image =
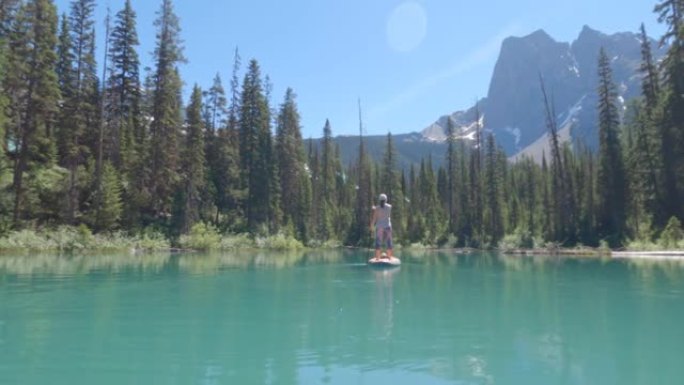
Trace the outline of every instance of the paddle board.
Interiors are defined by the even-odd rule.
[[[387,258],[386,254],[384,252],[381,257],[382,258],[371,258],[368,262],[369,265],[379,267],[390,267],[399,266],[401,265],[401,261],[400,259],[395,257]]]

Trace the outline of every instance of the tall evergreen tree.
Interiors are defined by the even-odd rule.
[[[156,64],[154,75],[154,87],[152,97],[152,122],[150,128],[150,139],[149,162],[151,166],[151,172],[149,180],[152,201],[150,205],[151,213],[155,216],[163,218],[170,213],[171,197],[179,181],[178,166],[180,153],[179,140],[181,125],[181,107],[179,97],[181,86],[181,80],[178,74],[177,65],[185,60],[183,55],[179,21],[174,11],[172,0],[163,0],[155,22],[157,29],[157,41],[154,53]]]
[[[626,183],[621,146],[618,134],[619,132],[620,118],[617,105],[617,93],[612,78],[612,70],[610,66],[610,61],[604,49],[600,49],[599,58],[599,85],[598,89],[599,103],[598,107],[599,117],[599,163],[597,183],[597,189],[599,201],[599,227],[601,236],[607,239],[612,246],[617,245],[624,237],[625,214],[626,204],[625,198],[626,190]]]
[[[207,155],[209,167],[209,171],[216,209],[215,223],[232,230],[241,230],[242,205],[244,197],[244,190],[241,185],[240,157],[238,128],[240,108],[240,100],[238,72],[240,68],[240,58],[236,49],[230,88],[230,102],[227,109],[227,119],[223,128],[217,130],[211,142],[207,144]],[[207,138],[212,136],[207,130]],[[225,221],[219,220],[223,214]],[[221,109],[222,103],[218,103]]]
[[[7,181],[10,170],[10,163],[8,157],[7,127],[8,123],[7,111],[9,100],[5,86],[5,79],[7,76],[8,36],[10,29],[10,22],[14,16],[14,11],[13,6],[3,3],[0,7],[0,180]],[[11,198],[8,193],[8,189],[7,182],[0,182],[0,219],[0,228],[8,228],[10,224],[11,212],[10,202]]]
[[[334,149],[333,146],[332,129],[329,120],[326,120],[323,130],[323,136],[321,145],[320,164],[320,177],[318,180],[319,187],[317,189],[319,196],[318,198],[319,204],[315,214],[319,217],[317,228],[320,238],[327,239],[334,235],[333,234],[332,226],[335,207],[333,197],[335,189],[333,153]]]
[[[200,207],[202,194],[205,187],[206,180],[205,177],[206,169],[204,147],[204,122],[202,118],[202,90],[195,84],[186,113],[186,142],[183,148],[182,159],[182,195],[184,200],[182,212],[183,214],[181,232],[186,234],[191,228],[200,218]]]
[[[0,39],[7,39],[11,31],[13,21],[16,15],[16,12],[21,2],[20,0],[4,0],[0,2]]]
[[[405,214],[404,197],[401,189],[400,180],[397,169],[396,156],[396,151],[394,145],[392,134],[388,132],[387,138],[381,171],[383,176],[380,178],[380,187],[377,192],[383,192],[388,196],[393,208],[392,213],[392,223],[393,231],[396,235],[400,235],[404,233],[404,218]]]
[[[555,232],[553,228],[554,224],[554,203],[552,202],[551,191],[551,185],[552,185],[550,172],[548,166],[545,153],[542,153],[542,162],[541,169],[540,188],[542,195],[541,210],[543,211],[541,225],[543,238],[546,240],[555,240]]]
[[[359,100],[359,150],[358,161],[356,165],[356,172],[357,176],[356,183],[356,198],[352,228],[349,233],[349,243],[357,245],[367,244],[370,240],[368,236],[368,225],[370,218],[372,203],[375,201],[371,189],[372,184],[371,177],[371,165],[367,155],[363,138],[363,125],[361,107]]]
[[[59,73],[63,97],[63,105],[61,117],[59,121],[60,153],[61,162],[69,171],[69,178],[66,209],[66,221],[74,224],[80,214],[81,198],[81,190],[85,190],[86,181],[80,179],[79,167],[84,167],[92,154],[92,144],[93,130],[97,125],[98,111],[98,83],[94,53],[95,49],[94,14],[95,0],[73,0],[70,5],[70,13],[68,19],[68,31],[70,38],[67,34],[66,22],[63,24],[59,47],[60,48]],[[71,49],[71,54],[66,52],[67,47]],[[67,63],[70,58],[73,63]]]
[[[305,239],[307,235],[307,227],[309,220],[306,207],[304,207],[308,178],[305,172],[305,164],[304,149],[301,134],[300,117],[296,103],[296,95],[292,89],[288,87],[277,118],[275,154],[279,175],[281,199],[280,207],[282,208],[283,224],[293,226],[299,239]]]
[[[476,105],[476,127],[474,147],[470,150],[469,173],[469,184],[470,198],[469,196],[471,214],[469,217],[471,221],[470,227],[473,229],[468,232],[472,235],[473,246],[479,246],[483,240],[482,228],[483,224],[482,176],[482,153],[483,149],[482,140],[482,131],[481,118],[478,105]]]
[[[640,28],[641,54],[642,60],[639,71],[642,76],[642,94],[649,116],[657,106],[658,98],[660,91],[658,72],[653,56],[649,37],[646,32],[644,24],[642,23]]]
[[[569,241],[572,236],[572,229],[574,221],[574,215],[572,193],[570,177],[570,171],[564,162],[563,149],[560,142],[558,130],[557,116],[553,102],[547,93],[543,77],[540,73],[540,85],[543,97],[545,112],[547,129],[549,130],[549,138],[551,150],[550,181],[550,197],[551,222],[552,240],[556,242],[565,243]]]
[[[130,170],[137,162],[138,156],[144,154],[145,135],[141,115],[141,88],[139,68],[140,64],[137,48],[139,44],[136,26],[136,14],[131,5],[131,0],[126,0],[125,7],[116,14],[114,27],[111,34],[108,56],[111,63],[106,84],[107,89],[106,120],[107,134],[105,140],[105,157],[111,160],[118,169]]]
[[[230,100],[228,110],[228,117],[227,126],[229,130],[238,131],[239,117],[241,111],[240,104],[241,95],[240,88],[239,72],[241,65],[241,59],[237,46],[234,53],[234,59],[230,84]]]
[[[633,123],[636,127],[634,147],[628,152],[634,163],[632,168],[633,195],[638,201],[639,208],[648,219],[646,221],[654,220],[662,224],[667,218],[661,215],[663,209],[659,175],[662,171],[662,154],[659,150],[658,140],[662,135],[658,127],[661,126],[656,121],[660,88],[659,75],[653,57],[650,42],[643,23],[641,29],[641,50],[642,60],[640,70],[642,77],[642,88],[643,102],[634,115]]]
[[[308,141],[308,150],[307,157],[311,188],[311,204],[309,209],[309,213],[311,234],[316,239],[328,239],[325,235],[327,229],[322,229],[323,218],[321,214],[324,213],[321,209],[322,203],[320,168],[320,156],[318,147],[314,145],[314,141],[310,138]]]
[[[243,182],[246,190],[245,212],[248,228],[251,232],[263,231],[263,226],[267,226],[271,215],[272,149],[270,127],[270,113],[264,92],[259,63],[255,59],[251,60],[243,81],[240,108],[241,108],[239,128],[240,150],[240,156]]]
[[[579,241],[586,245],[598,245],[596,217],[597,219],[596,206],[596,193],[595,189],[596,183],[595,161],[593,152],[587,148],[582,148],[577,150],[580,153],[581,175],[577,177],[580,191],[580,200],[579,207],[580,211],[579,222]]]
[[[456,232],[456,225],[457,209],[458,207],[455,203],[456,196],[455,192],[456,188],[456,174],[457,168],[456,166],[457,158],[455,142],[455,133],[451,117],[447,117],[447,130],[446,128],[447,139],[446,168],[447,178],[447,193],[448,223],[448,230],[451,234]]]
[[[485,180],[486,206],[484,227],[491,245],[496,246],[504,234],[504,227],[502,215],[502,202],[501,195],[502,179],[500,167],[498,160],[498,153],[493,135],[490,133],[487,137],[486,143]]]
[[[661,40],[662,45],[669,44],[669,49],[662,63],[662,72],[664,76],[663,90],[660,102],[662,116],[659,119],[661,145],[660,151],[662,155],[663,201],[664,217],[677,216],[683,218],[684,214],[680,199],[684,194],[684,150],[684,6],[684,2],[680,0],[661,0],[655,7],[654,11],[659,15],[659,21],[666,24],[667,30]]]
[[[102,185],[101,208],[96,214],[96,219],[94,225],[95,229],[100,230],[111,230],[117,228],[123,213],[124,205],[122,198],[122,186],[118,171],[109,161],[105,161],[103,165]]]
[[[25,176],[35,173],[37,167],[49,165],[54,162],[55,148],[52,131],[59,100],[59,87],[55,67],[57,63],[56,49],[57,39],[57,22],[56,8],[50,0],[31,0],[21,5],[15,18],[9,38],[9,46],[7,62],[7,74],[4,88],[11,97],[9,108],[9,136],[14,142],[17,150],[12,189],[14,193],[14,202],[13,219],[15,226],[19,226],[27,208],[25,204],[26,193]]]
[[[205,126],[208,134],[214,134],[218,129],[227,125],[228,111],[228,100],[227,100],[220,75],[217,73],[214,78],[212,85],[208,90],[203,93],[204,99],[203,112],[202,114]]]
[[[459,238],[459,244],[465,246],[466,240],[472,239],[472,229],[469,224],[472,212],[469,208],[469,198],[470,194],[468,181],[469,177],[467,169],[467,155],[465,139],[461,138],[459,141],[458,166],[458,174],[456,179],[459,187],[458,190],[458,208],[457,225],[456,227]]]

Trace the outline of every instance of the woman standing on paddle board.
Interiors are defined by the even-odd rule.
[[[392,234],[391,219],[390,220],[392,206],[387,203],[387,195],[383,194],[379,194],[379,206],[374,206],[370,226],[371,232],[375,231],[375,259],[379,259],[381,256],[381,247],[386,241],[387,252],[386,256],[383,257],[389,259],[393,256]]]

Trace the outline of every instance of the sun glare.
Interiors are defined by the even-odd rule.
[[[417,48],[425,38],[427,30],[427,16],[424,7],[416,1],[406,1],[395,8],[388,17],[386,29],[387,39],[389,46],[394,50],[398,52],[410,52]]]

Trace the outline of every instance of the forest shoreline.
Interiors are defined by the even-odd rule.
[[[136,235],[129,235],[121,233],[93,234],[81,228],[63,228],[52,231],[39,231],[27,230],[10,233],[0,237],[0,256],[48,253],[60,255],[70,255],[88,253],[119,253],[124,252],[128,254],[155,253],[190,253],[217,252],[221,253],[255,251],[294,252],[308,252],[326,250],[359,250],[372,251],[371,248],[341,245],[337,243],[319,244],[305,246],[293,238],[280,234],[264,237],[253,236],[248,234],[232,234],[215,237],[219,234],[198,234],[192,239],[181,239],[180,244],[176,245],[159,233],[147,233]],[[654,243],[651,249],[644,251],[626,248],[612,250],[604,247],[492,248],[458,248],[431,246],[405,246],[396,248],[396,253],[400,258],[404,251],[433,253],[444,252],[461,255],[477,253],[489,253],[509,256],[576,257],[659,260],[684,260],[684,249],[658,249]]]

